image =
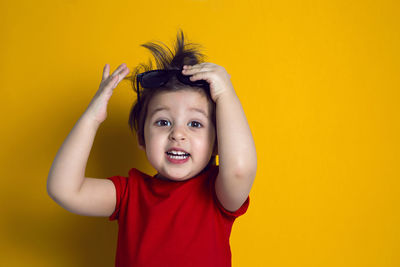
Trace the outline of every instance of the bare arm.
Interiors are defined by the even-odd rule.
[[[255,178],[257,166],[257,159],[255,145],[243,108],[230,80],[230,76],[223,67],[217,65],[212,63],[202,63],[192,66],[185,66],[182,74],[189,75],[193,75],[190,80],[206,80],[210,85],[210,90],[211,96],[216,105],[216,123],[218,143],[219,165],[219,173],[215,183],[215,189],[218,199],[225,208],[230,211],[235,211],[239,209],[248,197]]]
[[[118,67],[112,75],[108,75],[109,71],[109,66],[107,63],[103,72],[103,78],[99,89],[86,110],[75,125],[65,140],[58,152],[54,160],[49,173],[47,181],[47,191],[51,198],[63,207],[72,212],[83,215],[96,216],[108,216],[114,211],[115,205],[115,187],[111,181],[105,179],[85,178],[85,172],[88,159],[93,143],[95,136],[100,125],[107,118],[107,105],[115,87],[130,70],[123,64]]]
[[[241,104],[235,92],[233,90],[218,98],[216,105],[217,126],[219,159],[219,174],[216,181],[216,191],[220,201],[225,204],[225,208],[231,211],[235,211],[240,208],[247,198],[249,194],[255,178],[257,166],[257,159],[254,141],[244,112]]]

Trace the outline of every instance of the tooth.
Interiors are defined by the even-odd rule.
[[[183,155],[176,156],[174,155],[169,155],[170,158],[177,159],[184,159],[188,157],[189,156]]]
[[[179,151],[171,150],[170,153],[178,155],[185,155],[186,153],[182,151]]]

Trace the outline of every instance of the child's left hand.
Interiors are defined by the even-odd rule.
[[[182,74],[187,75],[192,75],[190,78],[191,81],[204,80],[208,82],[210,86],[210,92],[212,99],[216,103],[220,96],[229,93],[234,92],[233,86],[230,80],[230,75],[226,71],[224,67],[217,65],[213,63],[201,63],[194,65],[185,65],[183,68]]]

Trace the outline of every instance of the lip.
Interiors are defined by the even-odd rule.
[[[170,158],[166,152],[165,155],[165,156],[167,160],[171,163],[176,164],[182,164],[188,161],[190,157],[191,156],[189,156],[184,159],[178,159]]]
[[[191,156],[188,152],[181,148],[175,147],[171,147],[173,148],[169,148],[165,153],[165,156],[167,160],[171,163],[176,164],[182,164],[188,161]],[[177,159],[171,158],[169,157],[167,152],[172,150],[179,151],[181,151],[188,154],[190,155],[184,159]]]

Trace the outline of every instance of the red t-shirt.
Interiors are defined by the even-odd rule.
[[[117,267],[133,266],[138,267],[158,267],[162,266],[169,267],[211,267],[215,266],[222,267],[231,266],[231,254],[229,241],[232,225],[235,219],[246,212],[249,205],[249,197],[237,211],[230,212],[223,208],[216,196],[214,184],[218,171],[218,166],[213,166],[187,181],[167,181],[158,179],[148,175],[134,168],[129,171],[129,177],[115,176],[107,178],[113,182],[116,188],[116,207],[114,213],[110,216],[109,220],[117,219],[119,224],[117,249],[115,262]]]

